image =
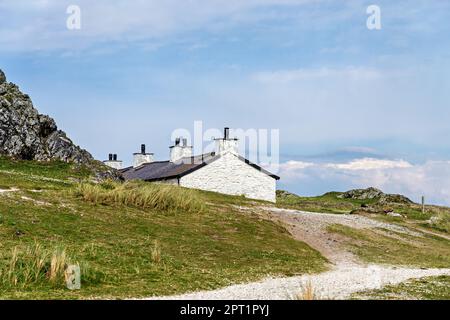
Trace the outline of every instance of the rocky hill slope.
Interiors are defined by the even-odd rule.
[[[368,200],[377,199],[381,203],[401,203],[412,204],[413,202],[408,198],[402,195],[396,194],[387,194],[378,189],[371,187],[364,189],[356,189],[345,192],[337,196],[339,198],[361,200]]]
[[[90,153],[76,145],[69,139],[64,131],[58,129],[55,120],[48,116],[40,114],[34,107],[30,97],[26,94],[22,93],[17,85],[8,82],[4,73],[0,69],[0,155],[7,156],[15,159],[45,161],[54,160],[58,160],[66,162],[72,162],[93,168],[97,176],[116,178],[119,175],[113,170],[106,167],[94,159]]]

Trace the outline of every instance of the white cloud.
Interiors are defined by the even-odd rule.
[[[280,165],[280,169],[281,168],[285,170],[291,170],[304,169],[306,168],[315,165],[313,164],[315,163],[290,160],[290,161],[287,162]]]
[[[298,81],[313,80],[319,80],[324,79],[328,80],[341,78],[351,80],[369,80],[381,78],[381,73],[375,69],[364,67],[347,66],[342,68],[328,68],[326,67],[314,69],[305,69],[285,70],[269,72],[262,72],[256,73],[253,77],[256,81],[264,83],[278,83],[280,84]]]
[[[382,169],[405,168],[410,168],[413,166],[406,161],[402,160],[388,160],[368,158],[361,159],[356,159],[352,161],[347,163],[335,164],[327,164],[326,167],[331,168],[347,170],[367,170]]]
[[[324,192],[340,189],[342,191],[354,188],[364,188],[372,186],[379,188],[386,192],[403,194],[418,202],[423,194],[429,203],[450,205],[450,161],[428,161],[424,163],[415,165],[403,160],[382,160],[365,158],[367,159],[357,159],[344,163],[308,163],[303,166],[303,162],[289,161],[280,165],[281,184],[295,188],[300,185],[303,193],[308,193],[308,185],[314,185],[315,190],[320,190]]]

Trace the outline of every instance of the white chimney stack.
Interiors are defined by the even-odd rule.
[[[224,128],[224,138],[215,139],[216,143],[216,153],[220,155],[220,154],[224,154],[225,152],[229,152],[233,153],[237,155],[238,153],[238,139],[236,138],[230,138],[230,130],[228,127]]]
[[[117,159],[117,154],[109,154],[109,156],[108,160],[102,162],[106,165],[110,167],[118,170],[122,169],[123,162],[122,161]]]
[[[184,158],[188,158],[192,157],[192,146],[188,146],[187,143],[187,139],[183,138],[176,138],[175,141],[175,145],[170,147],[170,162],[177,162]]]
[[[141,147],[141,152],[139,153],[134,153],[133,156],[133,168],[139,167],[140,166],[144,164],[153,162],[153,153],[146,153],[146,148],[145,144],[142,144]]]

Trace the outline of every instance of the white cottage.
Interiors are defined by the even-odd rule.
[[[176,184],[185,187],[217,192],[232,195],[243,195],[248,198],[276,202],[276,182],[280,178],[239,155],[238,150],[238,140],[229,137],[229,128],[224,129],[224,138],[216,139],[216,152],[193,156],[192,147],[187,145],[187,139],[177,138],[174,146],[170,146],[170,160],[164,161],[153,161],[153,154],[145,152],[145,145],[141,145],[141,153],[134,153],[134,162],[132,167],[125,168],[120,170],[126,180],[138,179],[153,182],[157,181]],[[110,155],[110,159],[104,163],[117,168],[122,165],[115,155]]]

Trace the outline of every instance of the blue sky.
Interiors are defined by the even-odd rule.
[[[172,130],[179,128],[193,129],[194,120],[202,120],[205,128],[263,128],[280,130],[281,187],[307,196],[357,187],[377,186],[388,192],[403,193],[418,201],[422,194],[432,203],[450,204],[450,71],[450,2],[437,0],[386,1],[278,0],[227,0],[156,1],[110,0],[82,1],[48,0],[24,1],[0,0],[0,68],[32,98],[35,105],[42,113],[50,114],[75,142],[101,160],[112,151],[128,162],[141,143],[146,143],[159,160],[167,158]],[[366,26],[366,7],[376,3],[381,9],[382,29],[369,31]],[[81,7],[81,30],[66,29],[67,7],[73,4]]]

